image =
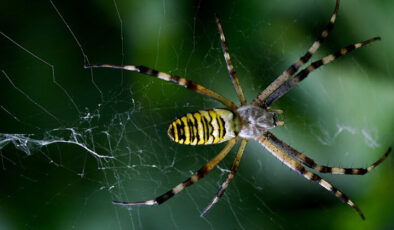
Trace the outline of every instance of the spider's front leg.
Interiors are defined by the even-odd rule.
[[[379,37],[375,37],[370,39],[357,43],[349,45],[332,54],[328,55],[320,60],[315,61],[308,66],[291,79],[286,82],[277,89],[262,102],[263,105],[267,107],[284,95],[303,80],[312,72],[322,66],[328,64],[333,61],[340,57],[345,55],[353,51],[370,43],[382,39]]]
[[[305,54],[287,69],[279,76],[266,88],[258,96],[252,103],[257,106],[264,104],[263,102],[284,83],[292,76],[298,71],[298,69],[308,62],[313,55],[319,48],[321,44],[326,38],[333,27],[337,16],[340,1],[336,0],[336,5],[333,13],[331,17],[329,22],[322,32],[318,38],[312,45]]]
[[[109,68],[120,69],[137,72],[154,77],[158,78],[162,80],[172,82],[176,84],[184,87],[197,93],[207,96],[216,100],[220,102],[228,108],[232,109],[236,109],[236,105],[234,103],[223,96],[207,88],[202,85],[187,79],[178,76],[174,76],[169,74],[152,69],[148,67],[142,66],[127,65],[123,66],[106,64],[98,64],[94,65],[87,65],[83,67],[87,69],[98,68]]]
[[[221,45],[224,56],[229,74],[231,80],[241,103],[241,105],[246,105],[247,103],[245,98],[241,87],[235,70],[231,60],[228,46],[219,17],[217,16],[216,15],[216,20],[220,36],[221,41]]]

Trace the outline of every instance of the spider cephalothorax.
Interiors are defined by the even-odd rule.
[[[271,129],[279,125],[283,125],[283,122],[277,120],[277,113],[273,111],[270,111],[264,108],[252,105],[247,105],[239,108],[237,110],[240,120],[240,129],[238,135],[243,138],[247,138],[252,139],[262,135]]]
[[[362,42],[353,44],[312,63],[301,71],[296,72],[309,60],[319,47],[333,27],[339,7],[339,0],[337,0],[335,9],[328,24],[319,37],[312,45],[305,54],[286,70],[266,88],[261,92],[251,104],[247,104],[232,63],[220,20],[216,17],[221,43],[229,75],[242,106],[238,107],[234,103],[221,95],[201,85],[186,79],[161,72],[142,66],[126,65],[128,66],[100,65],[86,66],[86,68],[107,67],[134,71],[174,83],[201,94],[215,99],[223,104],[227,108],[203,110],[185,115],[173,121],[168,130],[168,136],[177,143],[190,145],[213,144],[228,141],[227,145],[211,160],[202,167],[192,176],[172,189],[152,200],[136,202],[124,202],[114,201],[113,204],[124,205],[155,205],[163,203],[187,187],[193,184],[206,175],[225,157],[234,146],[238,139],[242,139],[227,179],[222,185],[215,197],[201,215],[205,214],[219,200],[237,172],[248,139],[255,139],[274,156],[288,167],[302,175],[309,180],[315,181],[342,201],[354,208],[364,220],[364,215],[356,204],[350,200],[347,196],[321,177],[311,172],[307,168],[323,173],[362,175],[370,171],[382,162],[391,152],[391,146],[378,161],[366,168],[338,168],[321,165],[277,138],[269,130],[285,123],[277,120],[276,113],[280,114],[282,110],[270,110],[269,106],[304,79],[313,71],[321,66],[329,63],[335,59],[367,44],[380,39],[376,37]]]

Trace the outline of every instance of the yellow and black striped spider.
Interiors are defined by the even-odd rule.
[[[192,176],[169,191],[151,200],[136,202],[125,202],[113,201],[114,204],[127,206],[132,205],[157,205],[161,204],[208,174],[231,150],[240,138],[241,142],[227,179],[222,185],[214,198],[201,215],[202,216],[216,204],[234,177],[240,163],[246,145],[249,139],[256,140],[273,155],[290,168],[310,180],[315,181],[342,201],[354,208],[364,220],[364,215],[356,204],[343,193],[321,177],[307,170],[306,167],[322,173],[363,175],[370,171],[382,162],[391,152],[391,146],[381,158],[367,168],[339,168],[320,165],[310,158],[291,147],[273,135],[269,130],[277,126],[282,126],[285,122],[277,120],[277,114],[281,114],[282,110],[272,110],[268,107],[309,75],[309,73],[323,65],[330,63],[337,58],[365,45],[381,38],[377,37],[362,42],[353,44],[312,63],[292,77],[312,56],[318,49],[333,27],[339,7],[339,0],[337,0],[335,9],[328,24],[318,38],[304,55],[286,70],[264,90],[260,94],[252,103],[247,104],[246,100],[231,61],[228,47],[219,18],[215,17],[220,36],[222,48],[230,77],[241,104],[239,107],[234,103],[221,95],[201,85],[184,78],[157,71],[144,66],[135,66],[129,65],[125,66],[107,65],[109,64],[85,66],[85,68],[96,68],[101,67],[123,69],[137,72],[177,84],[198,93],[212,98],[224,104],[226,108],[216,108],[189,113],[173,121],[168,128],[168,135],[175,143],[190,145],[201,145],[214,144],[228,141],[227,145],[211,160],[207,163]]]

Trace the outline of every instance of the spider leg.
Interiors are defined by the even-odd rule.
[[[300,58],[286,70],[266,88],[258,96],[252,103],[257,106],[259,106],[263,103],[265,99],[275,91],[295,73],[299,70],[298,69],[306,63],[318,49],[322,43],[328,35],[328,34],[332,29],[334,25],[339,7],[339,0],[337,0],[336,3],[335,9],[331,17],[329,22],[322,32],[319,37],[312,45],[304,55]]]
[[[216,17],[216,21],[218,28],[220,36],[221,41],[221,45],[224,56],[229,74],[230,77],[239,99],[242,105],[246,105],[247,103],[245,98],[241,87],[233,65],[231,61],[227,42],[226,41],[221,23],[217,15]]]
[[[236,157],[233,162],[230,173],[229,173],[228,177],[225,182],[221,185],[221,187],[217,193],[217,194],[213,200],[211,202],[204,210],[201,214],[200,216],[202,217],[217,203],[224,193],[226,189],[230,183],[233,179],[237,171],[247,143],[249,141],[246,139],[242,139],[239,149],[238,149]]]
[[[373,164],[366,168],[344,168],[330,167],[318,164],[313,160],[300,152],[296,150],[284,142],[280,140],[270,132],[267,132],[267,139],[274,144],[284,152],[291,156],[305,166],[315,170],[322,173],[339,174],[363,175],[374,169],[378,165],[384,160],[385,160],[391,151],[391,147],[389,147],[385,154],[381,157]]]
[[[312,63],[307,67],[301,71],[294,77],[282,85],[274,92],[267,98],[265,100],[262,104],[267,107],[271,105],[275,101],[285,94],[300,82],[307,77],[310,73],[318,68],[323,65],[325,65],[344,55],[345,55],[352,51],[368,44],[377,40],[380,40],[380,37],[375,37],[368,40],[350,45],[338,51],[323,58]]]
[[[303,176],[308,180],[315,181],[321,186],[333,194],[343,202],[346,203],[355,209],[363,220],[366,220],[362,212],[358,206],[352,201],[342,192],[336,188],[331,184],[314,173],[310,172],[301,165],[291,158],[287,156],[285,151],[283,150],[281,146],[274,142],[268,137],[272,134],[268,133],[263,136],[257,137],[256,140],[260,142],[260,144],[266,148],[270,153],[283,163],[290,168]]]
[[[123,66],[104,64],[94,65],[84,66],[84,68],[111,68],[120,69],[138,72],[147,75],[171,82],[203,95],[210,97],[220,102],[226,106],[231,109],[235,109],[236,105],[232,102],[226,98],[219,94],[199,84],[181,77],[177,76],[173,76],[169,74],[162,72],[143,66],[139,66],[127,65]]]
[[[161,204],[171,198],[176,194],[180,192],[187,187],[195,183],[206,175],[225,157],[233,147],[239,138],[237,136],[236,138],[229,140],[226,146],[222,149],[220,153],[218,154],[201,168],[192,176],[183,182],[179,184],[172,189],[165,193],[157,197],[153,200],[142,201],[136,202],[126,202],[114,201],[111,203],[118,205],[126,206],[143,205],[157,205]]]

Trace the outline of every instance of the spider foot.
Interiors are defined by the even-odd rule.
[[[124,206],[133,206],[146,205],[150,206],[151,205],[156,205],[159,203],[155,200],[148,200],[148,201],[132,202],[113,201],[112,200],[112,204]]]
[[[272,111],[278,114],[283,114],[283,110],[281,109],[276,109],[272,110]]]

